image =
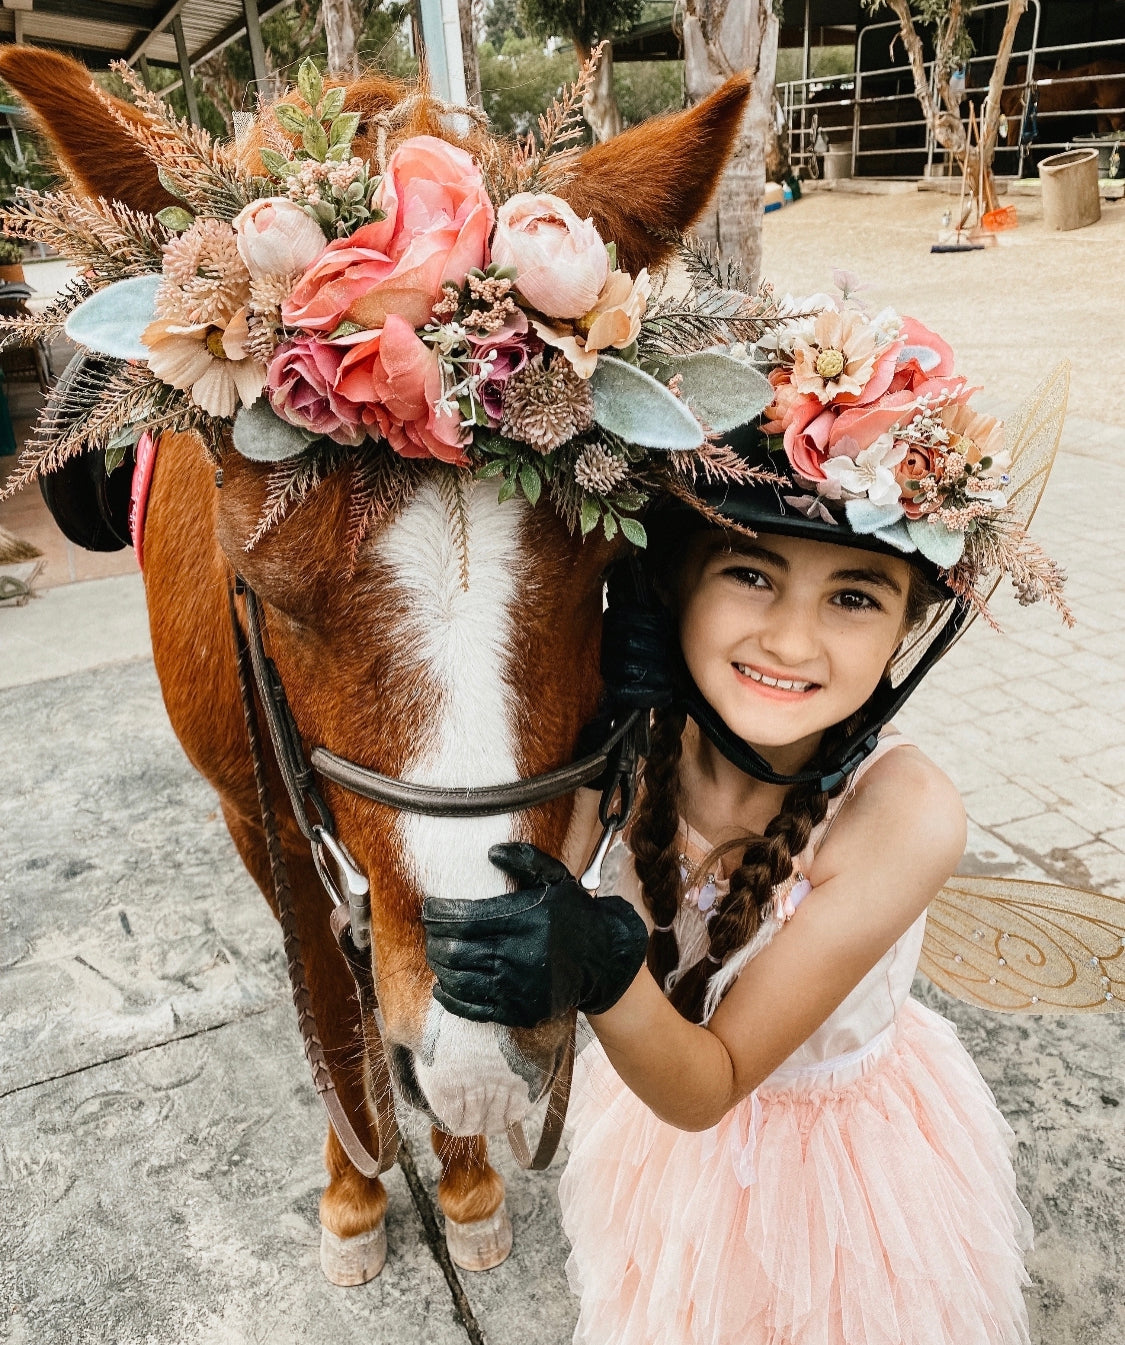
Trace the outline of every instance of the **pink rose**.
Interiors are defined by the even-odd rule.
[[[334,241],[307,271],[281,308],[286,323],[314,331],[333,331],[345,318],[371,330],[383,327],[391,313],[403,317],[412,328],[425,325],[447,279],[460,287],[468,271],[488,265],[487,241],[495,216],[478,167],[465,151],[429,135],[407,139],[390,157],[377,204],[385,213],[385,219],[363,226],[348,238]]]
[[[900,354],[891,387],[892,392],[907,389],[914,393],[924,381],[935,379],[951,379],[954,371],[954,358],[952,350],[944,340],[913,318],[903,316],[901,332],[905,345]]]
[[[527,317],[520,309],[496,331],[480,338],[470,335],[469,342],[477,360],[483,359],[491,353],[493,357],[488,377],[481,383],[479,391],[482,406],[492,425],[497,427],[503,419],[502,393],[504,385],[511,376],[525,367],[531,355],[541,349],[541,342],[533,335],[529,335]]]
[[[530,306],[548,317],[575,319],[584,316],[595,306],[610,274],[606,247],[591,219],[583,221],[563,199],[547,194],[518,193],[500,207],[492,249],[492,260],[500,266],[516,268],[516,288]]]
[[[253,279],[260,279],[266,276],[284,276],[303,271],[325,250],[327,243],[322,229],[302,208],[286,198],[272,197],[251,201],[233,220],[239,252]]]
[[[830,432],[828,446],[832,457],[842,453],[854,459],[858,453],[871,446],[875,440],[899,423],[912,418],[915,399],[911,392],[903,391],[885,394],[873,404],[843,408],[837,417]]]
[[[294,340],[281,345],[274,354],[268,369],[269,398],[274,411],[289,423],[344,444],[357,446],[367,435],[357,407],[338,396],[334,387],[344,350],[336,344],[309,337]]]
[[[791,408],[783,440],[785,453],[793,469],[808,481],[826,480],[822,465],[829,455],[828,448],[830,432],[838,413],[833,407],[822,407],[817,397],[812,393],[798,398]]]
[[[762,428],[766,434],[775,435],[783,432],[787,426],[789,416],[794,406],[801,398],[794,385],[789,371],[783,368],[773,368],[768,375],[768,379],[775,393],[773,402],[764,409],[763,415],[766,419]]]
[[[375,427],[397,453],[405,457],[430,457],[462,467],[469,463],[464,451],[472,430],[462,422],[460,412],[438,409],[443,389],[437,354],[418,337],[409,322],[397,314],[389,314],[381,332],[357,334],[338,343],[346,349],[335,383],[336,396],[350,404],[367,425]]]

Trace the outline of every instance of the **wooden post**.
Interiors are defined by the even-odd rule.
[[[195,126],[200,126],[199,110],[194,88],[188,54],[180,16],[177,14],[172,23],[172,27],[187,107],[188,120]]]
[[[266,63],[263,40],[261,34],[259,13],[256,0],[242,0],[243,10],[246,23],[246,33],[251,56],[254,79],[259,94],[263,92],[263,87],[269,79],[269,73]]]

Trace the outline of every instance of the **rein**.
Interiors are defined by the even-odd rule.
[[[361,796],[405,812],[448,817],[479,817],[519,811],[558,798],[596,781],[601,787],[599,814],[604,831],[581,883],[596,893],[604,858],[615,833],[625,824],[631,808],[637,760],[647,728],[647,716],[636,710],[611,726],[598,749],[565,766],[503,785],[458,789],[422,785],[381,774],[317,745],[307,756],[277,668],[265,651],[260,599],[238,575],[228,595],[239,682],[275,896],[298,1023],[314,1083],[340,1141],[353,1165],[365,1176],[376,1177],[393,1165],[400,1143],[386,1054],[377,1018],[377,1001],[372,970],[370,884],[337,836],[333,816],[316,783],[317,774]],[[265,770],[254,690],[265,717],[269,740],[298,826],[310,846],[314,866],[332,902],[330,929],[355,981],[375,1103],[375,1150],[372,1154],[356,1132],[340,1100],[319,1036],[306,981],[291,890]],[[575,1050],[574,1023],[560,1062],[553,1072],[545,1120],[538,1144],[532,1152],[520,1121],[508,1125],[508,1138],[515,1160],[524,1169],[543,1170],[558,1149],[569,1100]],[[237,614],[236,594],[244,597],[245,632]]]

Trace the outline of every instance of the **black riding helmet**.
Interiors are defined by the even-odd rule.
[[[828,791],[854,770],[877,745],[881,730],[899,711],[926,674],[954,642],[971,616],[971,607],[948,587],[938,566],[917,551],[905,556],[903,548],[877,534],[854,531],[844,516],[833,522],[809,516],[786,499],[795,489],[766,482],[697,484],[696,490],[703,512],[680,499],[661,501],[645,518],[649,547],[619,563],[610,577],[602,640],[602,672],[610,700],[621,707],[650,708],[675,704],[686,710],[719,751],[737,767],[758,780],[777,785],[814,784]],[[705,698],[688,671],[680,647],[674,617],[658,595],[655,577],[682,549],[688,536],[701,527],[716,526],[720,517],[745,530],[809,538],[907,558],[947,598],[934,606],[921,626],[907,635],[892,664],[889,676],[877,689],[859,715],[858,722],[817,769],[786,775],[775,771],[753,747],[734,734]],[[755,424],[727,435],[726,442],[755,466],[771,466],[766,438]],[[783,476],[786,465],[783,457],[776,473]]]

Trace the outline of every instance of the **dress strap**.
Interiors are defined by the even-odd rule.
[[[808,845],[799,858],[798,867],[809,866],[816,852],[824,842],[844,805],[853,795],[860,779],[880,759],[895,748],[912,745],[912,741],[892,724],[883,729],[876,747],[853,771],[844,788],[829,802],[825,818],[814,830]]]

